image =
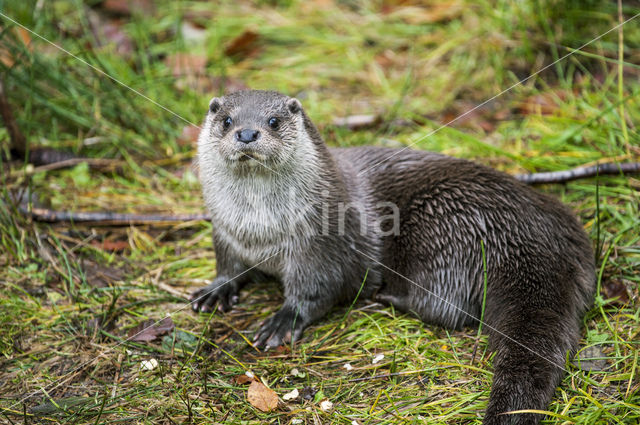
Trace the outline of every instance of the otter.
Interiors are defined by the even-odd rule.
[[[490,349],[496,352],[493,359],[494,377],[483,424],[536,424],[544,415],[528,413],[504,414],[515,410],[546,408],[563,374],[566,355],[575,351],[580,337],[582,317],[592,302],[596,285],[594,258],[590,241],[573,213],[557,200],[537,192],[508,175],[470,161],[418,150],[374,147],[329,148],[297,99],[272,91],[243,91],[212,99],[198,142],[199,173],[205,202],[212,217],[217,276],[211,284],[192,293],[193,310],[210,311],[216,306],[224,312],[237,302],[239,289],[250,281],[269,279],[283,283],[284,305],[261,325],[255,336],[255,344],[266,349],[298,340],[307,326],[325,315],[336,304],[354,299],[358,292],[416,315],[428,323],[454,329],[478,324],[484,302],[484,329],[488,329]]]

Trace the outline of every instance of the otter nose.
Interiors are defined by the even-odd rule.
[[[237,141],[245,143],[248,143],[256,141],[259,137],[260,136],[260,132],[256,130],[250,129],[241,129],[236,132],[235,135]]]

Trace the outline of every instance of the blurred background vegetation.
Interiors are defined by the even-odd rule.
[[[484,338],[471,329],[452,333],[368,302],[337,310],[307,331],[301,345],[266,356],[247,344],[258,322],[276,309],[282,298],[273,285],[250,287],[233,313],[199,316],[184,308],[182,295],[215,275],[215,258],[209,239],[211,224],[200,221],[136,227],[33,222],[23,209],[175,214],[204,212],[192,163],[197,130],[212,96],[244,88],[273,89],[298,97],[331,146],[404,145],[470,158],[510,173],[559,170],[600,161],[639,161],[640,18],[587,43],[640,12],[640,1],[581,0],[467,1],[394,0],[132,1],[0,1],[0,76],[7,107],[31,152],[46,148],[81,157],[110,160],[105,168],[86,161],[67,168],[20,159],[5,116],[0,132],[2,194],[0,198],[0,422],[13,423],[252,423],[445,423],[479,423],[488,397],[491,358]],[[562,199],[579,215],[597,250],[600,293],[585,322],[585,336],[578,359],[567,361],[568,374],[549,409],[548,423],[638,423],[640,412],[638,369],[640,252],[637,176],[590,179],[538,188]],[[263,413],[246,400],[247,387],[235,378],[250,369],[282,397],[278,409]],[[173,328],[143,341],[124,341],[149,320],[160,320],[171,311]],[[159,366],[149,372],[140,368],[141,361],[157,359]],[[295,388],[302,394],[294,401],[283,401],[282,396]],[[334,407],[325,412],[319,402],[330,400]],[[383,362],[371,363],[377,354],[386,354]]]

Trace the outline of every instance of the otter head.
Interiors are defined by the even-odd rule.
[[[209,111],[199,138],[198,147],[200,164],[219,165],[235,171],[273,172],[291,163],[300,149],[307,150],[311,142],[306,132],[304,114],[299,100],[271,91],[241,91],[210,100]]]

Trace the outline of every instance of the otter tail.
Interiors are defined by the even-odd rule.
[[[579,340],[581,310],[575,288],[572,295],[568,288],[561,285],[550,287],[549,281],[541,285],[528,281],[526,287],[505,291],[503,286],[500,294],[487,293],[487,313],[492,312],[486,317],[490,336],[490,346],[496,353],[493,361],[494,377],[488,405],[484,421],[484,425],[536,425],[544,416],[540,414],[526,413],[510,414],[506,412],[529,409],[538,410],[546,410],[556,388],[565,372],[565,360],[568,352],[572,354],[576,348]]]

